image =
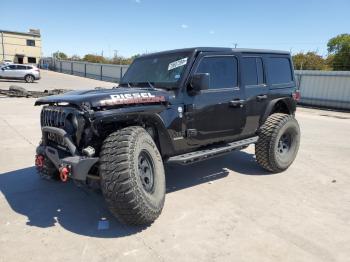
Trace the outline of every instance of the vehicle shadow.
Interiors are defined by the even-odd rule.
[[[234,151],[232,153],[219,157],[188,165],[176,165],[170,164],[165,166],[167,183],[167,193],[169,193],[200,184],[224,178],[232,171],[240,175],[251,175],[256,176],[269,175],[273,174],[265,171],[258,165],[255,159],[255,155],[242,151]]]
[[[13,210],[18,213],[24,215],[28,218],[27,225],[43,228],[53,227],[57,223],[67,230],[82,235],[103,238],[109,238],[122,237],[138,233],[147,227],[131,227],[120,224],[110,213],[107,208],[104,200],[102,194],[84,187],[78,187],[73,182],[65,183],[54,181],[48,181],[40,179],[37,175],[34,166],[9,172],[0,175],[0,190]],[[264,175],[268,174],[258,167],[252,155],[244,152],[235,152],[228,155],[188,166],[170,165],[166,165],[167,193],[171,193],[176,191],[212,181],[225,178],[231,170],[239,174],[248,175]],[[105,230],[98,230],[98,223],[103,218],[109,221],[109,228]]]
[[[23,83],[27,84],[28,83],[24,80],[20,79],[0,79],[0,82],[16,83]],[[35,82],[29,83],[32,84],[36,84],[38,80],[33,81]]]

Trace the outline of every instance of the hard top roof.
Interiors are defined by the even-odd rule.
[[[169,53],[186,52],[223,52],[242,53],[255,53],[276,54],[285,54],[289,55],[291,53],[287,51],[277,50],[260,49],[240,48],[235,48],[215,47],[194,47],[192,48],[187,48],[170,50],[152,53],[143,55],[144,56],[151,56],[165,54]]]

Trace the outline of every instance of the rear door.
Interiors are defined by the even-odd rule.
[[[189,101],[185,104],[185,112],[188,131],[188,142],[192,145],[204,145],[216,142],[234,140],[239,138],[245,123],[244,90],[239,87],[238,66],[238,58],[231,54],[202,53],[198,58],[191,73],[209,73],[210,77],[210,88],[207,90],[203,90],[196,94],[190,97]]]
[[[266,79],[265,67],[265,63],[262,55],[250,55],[243,55],[241,59],[241,63],[242,81],[245,91],[246,95],[246,103],[247,125],[246,131],[244,132],[246,136],[247,135],[255,133],[259,126],[260,117],[265,111],[269,98],[269,91]]]
[[[16,77],[19,78],[24,78],[24,77],[28,72],[28,70],[29,66],[19,65],[17,65],[16,73]]]

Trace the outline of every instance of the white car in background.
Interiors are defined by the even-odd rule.
[[[40,80],[40,71],[36,66],[32,65],[14,64],[9,64],[11,65],[6,65],[1,67],[0,72],[0,78],[5,79],[11,79],[26,80],[24,81],[28,83],[32,83],[36,80]]]
[[[9,64],[13,64],[14,63],[10,60],[5,60],[7,59],[4,60],[0,62],[0,66],[9,65]]]

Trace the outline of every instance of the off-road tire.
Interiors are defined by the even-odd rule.
[[[152,138],[143,128],[136,126],[132,126],[120,130],[113,133],[108,136],[103,143],[100,154],[100,166],[101,188],[109,208],[113,215],[117,217],[120,222],[133,225],[148,225],[157,219],[161,212],[164,205],[165,197],[165,179],[163,163],[161,156]],[[147,191],[144,186],[140,175],[139,164],[141,154],[145,154],[146,151],[153,163],[153,185],[151,191]]]
[[[28,83],[33,83],[35,79],[36,78],[32,75],[26,75],[24,78],[25,82]]]
[[[52,162],[46,157],[44,160],[43,166],[41,167],[36,167],[37,172],[40,178],[47,180],[59,180],[59,173],[58,171]]]
[[[293,162],[298,152],[300,141],[300,129],[297,121],[294,116],[280,113],[276,113],[271,115],[261,127],[258,133],[259,138],[255,146],[256,159],[259,165],[268,171],[276,173],[286,170]],[[286,136],[290,137],[290,146],[284,155],[279,150],[282,136]]]

